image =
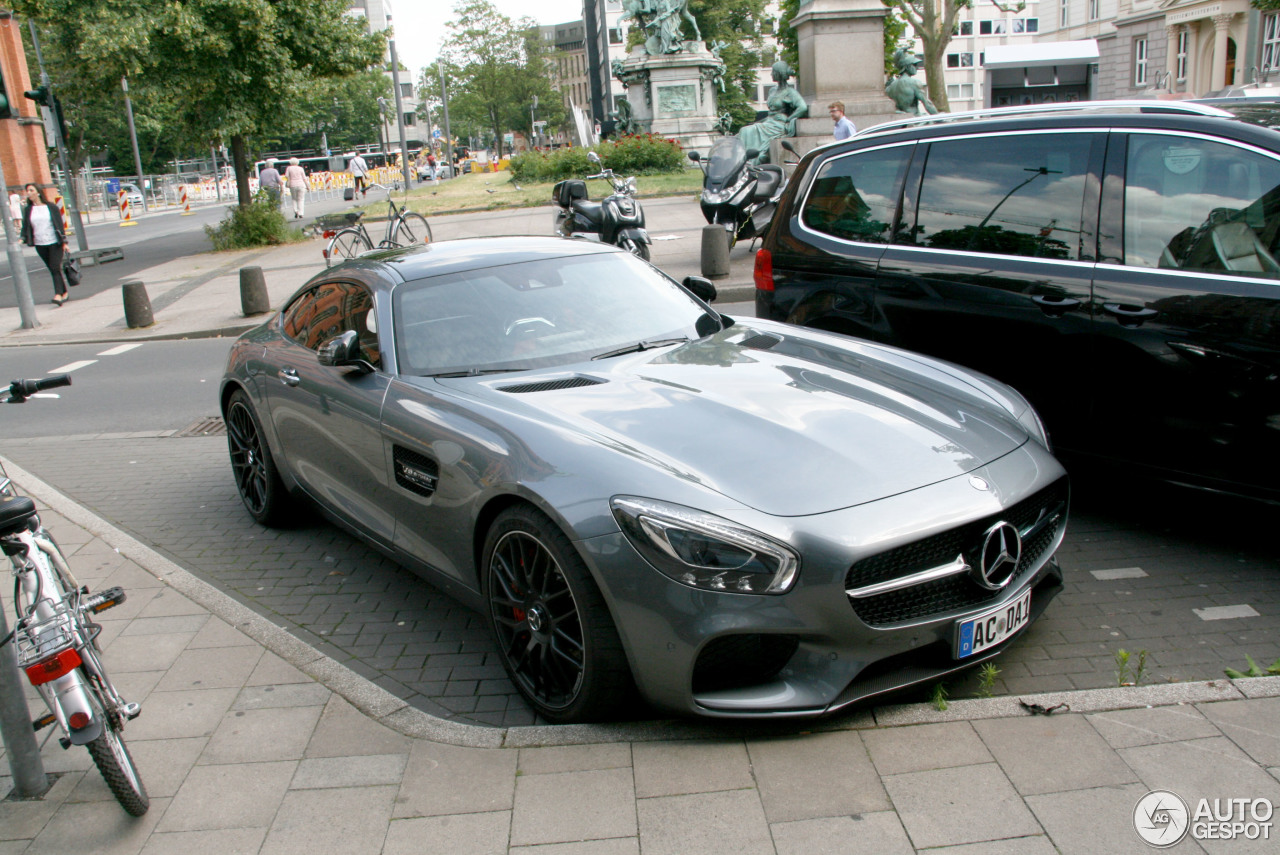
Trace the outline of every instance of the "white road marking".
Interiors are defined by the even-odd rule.
[[[1250,605],[1241,605],[1210,607],[1202,609],[1193,609],[1194,613],[1204,621],[1241,618],[1260,616]]]
[[[1101,570],[1089,571],[1096,579],[1103,581],[1143,578],[1149,575],[1139,567],[1130,567],[1128,568],[1121,568]]]
[[[141,346],[142,342],[130,343],[122,344],[97,354],[99,356],[110,356],[119,355]]]
[[[90,365],[95,364],[98,360],[82,360],[65,365],[51,370],[45,373],[52,375],[57,374],[68,373]]]

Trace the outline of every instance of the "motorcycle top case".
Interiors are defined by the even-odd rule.
[[[588,195],[585,182],[580,179],[568,179],[558,182],[553,188],[553,199],[557,204],[568,208],[575,199],[586,199]]]

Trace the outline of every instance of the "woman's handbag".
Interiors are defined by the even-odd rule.
[[[81,275],[80,264],[78,260],[73,258],[68,255],[64,255],[63,264],[63,275],[68,285],[73,286],[80,284],[81,280]]]

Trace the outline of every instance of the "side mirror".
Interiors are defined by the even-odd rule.
[[[317,360],[320,365],[330,367],[354,367],[360,369],[362,373],[369,373],[375,370],[371,364],[364,360],[360,347],[358,335],[355,331],[349,330],[323,344],[317,351]]]
[[[595,164],[599,164],[601,160],[597,153],[593,151],[588,152],[588,157],[589,161]]]
[[[789,141],[783,138],[780,142],[781,147],[787,151],[799,157],[799,153]]]
[[[689,291],[704,302],[709,303],[713,302],[717,296],[717,291],[713,283],[708,279],[698,276],[688,276],[682,281],[682,285]]]
[[[695,162],[699,162],[701,159],[700,153],[695,150],[688,152],[688,158]]]
[[[748,161],[755,160],[759,156],[760,152],[758,149],[746,149],[745,156]]]

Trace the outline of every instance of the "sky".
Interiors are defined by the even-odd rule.
[[[416,79],[420,70],[435,61],[442,43],[449,32],[447,24],[451,18],[455,0],[391,0],[392,17],[395,31],[397,55],[403,65],[410,69]],[[500,12],[514,20],[526,16],[534,18],[539,24],[555,24],[582,19],[582,0],[489,0]]]

